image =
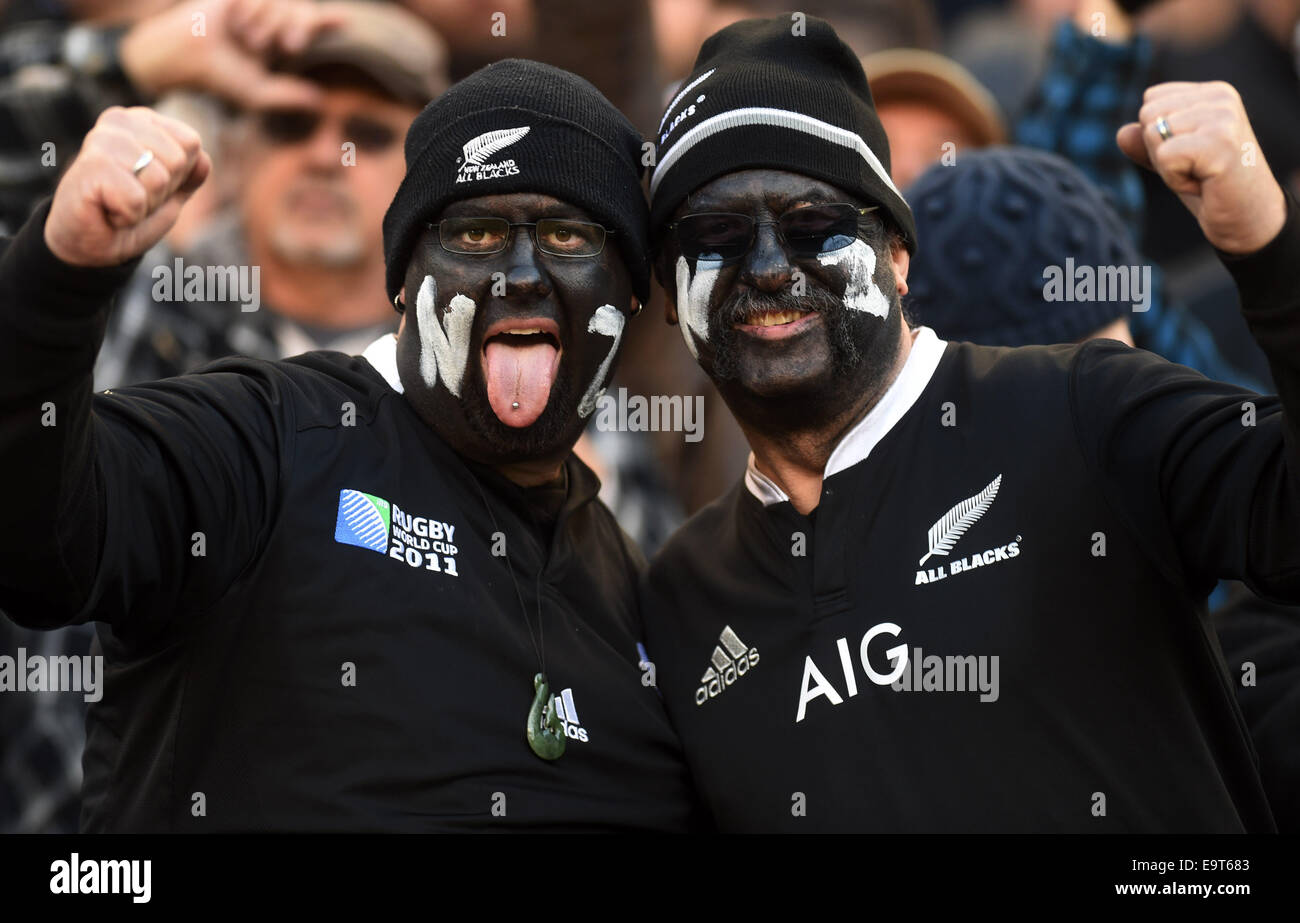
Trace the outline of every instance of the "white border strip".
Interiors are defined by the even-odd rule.
[[[653,197],[662,180],[675,162],[697,144],[725,130],[753,125],[764,125],[801,131],[827,141],[852,149],[861,155],[882,182],[901,199],[901,195],[878,159],[861,137],[850,131],[797,112],[763,107],[749,107],[729,111],[710,117],[687,131],[671,148],[658,164],[651,182],[650,192]]]

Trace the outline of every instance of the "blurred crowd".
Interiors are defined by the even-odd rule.
[[[135,282],[119,301],[96,367],[97,389],[185,373],[226,354],[279,358],[318,348],[356,353],[399,320],[385,296],[381,221],[404,173],[404,131],[422,107],[458,79],[497,59],[527,56],[586,76],[651,139],[705,37],[737,19],[787,12],[789,0],[425,0],[316,3],[329,27],[287,48],[267,41],[273,23],[299,14],[303,0],[0,0],[0,233],[13,233],[54,186],[99,113],[111,105],[150,105],[197,128],[214,160],[214,173],[164,241],[143,259]],[[1134,119],[1145,87],[1168,80],[1226,80],[1240,91],[1261,148],[1274,173],[1300,196],[1300,0],[806,0],[799,10],[828,20],[861,57],[891,146],[892,176],[915,212],[920,246],[909,277],[908,317],[945,337],[998,345],[1080,341],[1098,335],[1124,340],[1220,379],[1272,392],[1269,367],[1238,314],[1235,288],[1188,213],[1160,182],[1125,160],[1113,141],[1118,126]],[[731,486],[744,470],[748,447],[711,386],[669,326],[657,299],[629,329],[615,386],[642,395],[705,395],[704,439],[694,443],[673,432],[588,432],[578,450],[603,479],[603,497],[648,554],[689,514]],[[75,830],[81,719],[64,704],[36,696],[0,709],[0,830]],[[1045,301],[1043,269],[1066,261],[1151,268],[1149,288],[1137,299]],[[257,267],[257,299],[187,297],[183,284],[185,267]],[[0,616],[0,650],[85,653],[90,628],[40,635],[22,633]],[[1257,607],[1235,587],[1221,587],[1215,602],[1233,611]],[[1292,639],[1285,662],[1300,663],[1300,642]]]

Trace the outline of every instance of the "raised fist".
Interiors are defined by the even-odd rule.
[[[174,223],[183,205],[211,172],[211,162],[195,129],[143,107],[126,108],[114,107],[104,111],[85,138],[79,153],[58,184],[43,233],[48,247],[63,262],[79,266],[114,266],[139,256],[161,239]]]
[[[1285,195],[1264,159],[1237,90],[1225,82],[1170,82],[1147,88],[1137,122],[1122,126],[1117,136],[1118,145],[1133,161],[1155,170],[1195,216],[1208,242],[1226,252],[1242,254],[1257,251],[1273,239],[1284,225],[1286,214]]]

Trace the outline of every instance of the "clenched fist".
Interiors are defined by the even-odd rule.
[[[174,223],[183,205],[211,172],[211,162],[196,131],[185,124],[142,107],[127,108],[115,107],[105,110],[85,138],[79,153],[57,185],[44,230],[45,242],[53,254],[66,263],[78,266],[112,266],[139,256],[161,239]],[[137,172],[133,168],[148,151],[153,158]]]
[[[1124,125],[1117,134],[1118,146],[1135,162],[1155,170],[1195,216],[1208,242],[1225,252],[1243,254],[1259,250],[1276,236],[1286,220],[1286,197],[1264,159],[1236,89],[1224,82],[1170,82],[1147,88],[1137,122]],[[1160,119],[1164,120],[1168,137],[1160,135]]]

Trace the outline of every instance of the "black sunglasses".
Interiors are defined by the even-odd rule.
[[[323,113],[311,109],[299,108],[276,108],[261,111],[257,115],[258,126],[263,136],[274,143],[286,145],[300,143],[311,137],[317,129],[323,117]],[[343,120],[341,137],[355,143],[358,150],[377,152],[390,147],[398,138],[398,132],[388,124],[363,115],[352,115]]]
[[[856,239],[860,223],[864,216],[877,210],[879,206],[861,208],[848,203],[832,203],[799,207],[788,211],[773,221],[756,221],[752,216],[732,213],[710,212],[686,215],[667,226],[674,232],[682,254],[689,259],[734,262],[743,258],[752,247],[758,225],[775,225],[780,239],[796,258],[808,258],[847,247]]]
[[[601,225],[572,219],[544,218],[534,222],[510,222],[500,217],[471,216],[445,219],[426,226],[438,229],[440,246],[449,252],[475,255],[499,253],[508,248],[512,228],[529,227],[535,246],[543,253],[566,258],[598,256],[603,250],[607,236],[616,232]]]

